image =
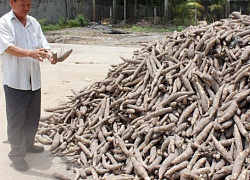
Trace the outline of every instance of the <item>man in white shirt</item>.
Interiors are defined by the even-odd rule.
[[[10,0],[10,3],[12,10],[0,18],[0,59],[2,60],[3,82],[6,103],[7,127],[8,140],[11,146],[11,150],[8,155],[13,164],[15,169],[19,171],[26,171],[30,168],[24,158],[26,153],[26,152],[39,153],[44,151],[44,147],[34,145],[35,137],[38,127],[40,117],[41,105],[41,85],[40,62],[47,58],[50,60],[51,64],[55,64],[57,60],[51,58],[50,47],[41,29],[40,25],[35,18],[28,15],[28,13],[31,7],[31,0]]]

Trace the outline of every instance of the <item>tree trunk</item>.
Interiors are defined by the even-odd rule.
[[[225,18],[228,18],[230,14],[230,0],[226,0],[226,12],[225,10],[226,14],[225,12]]]
[[[124,25],[126,23],[127,17],[127,13],[126,12],[127,8],[126,4],[127,6],[126,1],[127,0],[124,0]]]
[[[115,24],[117,23],[117,15],[116,10],[117,12],[117,4],[116,0],[113,0],[113,14],[112,23]]]
[[[194,21],[196,27],[197,25],[197,9],[195,5],[195,14]]]
[[[134,19],[137,19],[137,1],[139,0],[134,0]]]
[[[94,0],[92,0],[93,12],[93,22],[97,21],[96,20],[96,1]]]
[[[154,24],[156,24],[157,12],[155,5],[154,8]]]
[[[168,8],[169,4],[168,0],[164,0],[164,20],[165,22],[169,20],[168,12],[169,6]]]

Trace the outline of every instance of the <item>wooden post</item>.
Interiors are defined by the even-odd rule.
[[[156,24],[156,19],[157,15],[156,8],[154,5],[154,24]]]
[[[197,9],[195,5],[195,26],[197,26]]]
[[[65,16],[67,19],[68,15],[68,4],[67,0],[65,0]]]
[[[127,17],[126,11],[127,7],[126,6],[126,0],[124,0],[124,25],[126,22],[126,17],[127,19],[126,15]]]
[[[164,21],[167,21],[169,17],[168,16],[168,0],[164,0]]]
[[[93,22],[96,22],[96,4],[95,0],[92,0],[93,12]]]
[[[113,23],[113,19],[112,6],[110,6],[110,22]]]
[[[226,18],[228,18],[231,12],[229,11],[231,11],[230,8],[230,0],[226,0]]]
[[[116,24],[117,22],[117,11],[116,13],[117,9],[117,1],[115,0],[113,0],[113,24]]]

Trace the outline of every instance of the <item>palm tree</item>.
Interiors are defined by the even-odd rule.
[[[182,3],[186,1],[184,0],[165,0],[167,1],[164,6],[164,12],[168,11],[167,10],[169,11],[168,15],[168,19],[171,20],[173,20],[175,16],[175,10],[174,10],[176,6],[177,6]]]
[[[176,5],[173,12],[174,12],[175,16],[175,21],[177,24],[180,23],[186,25],[194,24],[196,25],[197,18],[202,16],[202,12],[204,11],[204,7],[197,1],[199,0],[183,0],[182,3]]]
[[[229,10],[230,4],[229,5],[230,1],[230,0],[213,0],[210,6],[208,6],[208,9],[210,13],[209,14],[209,19],[213,20],[211,21],[216,21],[222,18],[227,17],[228,17],[230,9]],[[224,12],[224,7],[226,7],[226,12],[225,10]],[[225,14],[223,13],[225,12]]]

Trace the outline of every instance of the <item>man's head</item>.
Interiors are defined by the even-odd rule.
[[[19,20],[21,20],[25,19],[28,14],[29,11],[31,7],[31,0],[10,0],[10,4],[14,13]]]

